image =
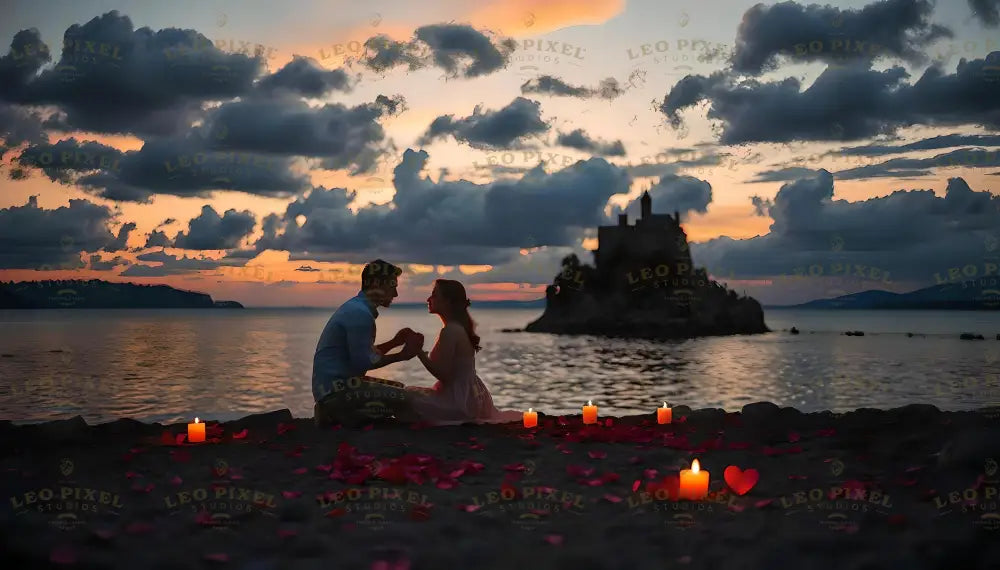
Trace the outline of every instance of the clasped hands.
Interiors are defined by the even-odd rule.
[[[423,350],[424,338],[422,334],[418,333],[407,327],[399,331],[394,338],[392,342],[403,344],[403,350],[398,354],[402,357],[408,360],[418,355]]]

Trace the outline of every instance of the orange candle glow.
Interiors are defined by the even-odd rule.
[[[525,428],[537,427],[537,412],[532,411],[532,408],[529,408],[529,410],[523,414],[523,423]]]
[[[588,404],[583,407],[583,424],[595,424],[597,421],[597,414],[598,410],[597,406],[592,405],[592,401],[588,400]]]
[[[206,433],[206,423],[200,423],[198,418],[196,418],[194,423],[188,423],[188,441],[194,443],[205,441]]]
[[[679,499],[698,500],[703,499],[707,496],[709,483],[709,471],[701,471],[699,461],[694,459],[690,470],[683,470],[680,472],[679,491]]]
[[[667,406],[665,401],[663,407],[657,409],[657,418],[659,424],[670,424],[672,421],[672,409]]]

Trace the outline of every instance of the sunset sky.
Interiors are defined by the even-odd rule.
[[[622,207],[634,222],[641,193],[649,188],[655,214],[680,210],[695,261],[721,281],[768,304],[797,302],[869,289],[907,291],[939,282],[955,267],[977,277],[1000,256],[1000,201],[992,192],[1000,174],[1000,0],[795,2],[614,0],[230,1],[6,1],[0,33],[9,45],[0,61],[0,280],[91,279],[167,284],[254,306],[334,306],[358,291],[363,263],[379,257],[406,268],[399,301],[422,301],[437,276],[465,282],[474,300],[541,298],[568,252],[591,264],[599,225],[615,225]]]

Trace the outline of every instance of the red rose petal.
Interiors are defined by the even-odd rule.
[[[613,503],[619,503],[623,500],[622,498],[612,494],[606,494],[602,496],[606,500]]]
[[[176,445],[180,445],[184,443],[184,442],[187,438],[186,434],[181,433],[183,434],[176,434],[175,439]]]
[[[590,458],[595,459],[601,459],[606,457],[607,453],[603,451],[598,451],[594,450],[596,451],[589,451],[588,454]]]
[[[503,469],[507,471],[524,471],[527,469],[523,463],[517,463],[515,464],[510,464],[503,466]]]
[[[281,493],[284,498],[289,500],[299,498],[303,493],[299,491],[282,491]]]
[[[235,439],[244,439],[246,438],[248,434],[248,430],[245,428],[239,432],[236,432],[232,434],[232,438]]]
[[[794,431],[790,431],[788,435],[788,441],[792,443],[797,443],[800,439],[800,435],[796,432]]]
[[[172,446],[177,445],[176,440],[171,432],[167,431],[163,431],[161,435],[161,445]]]
[[[183,481],[181,477],[175,475],[170,481],[171,485],[177,486],[182,485]]]
[[[564,538],[562,535],[554,534],[549,534],[544,537],[544,540],[548,543],[552,545],[559,546],[564,543]]]
[[[333,509],[325,514],[326,517],[337,517],[345,515],[347,511],[343,508],[338,508]]]
[[[641,484],[640,480],[635,480],[632,486],[632,491],[635,492],[640,488]]]
[[[69,565],[74,565],[77,561],[77,555],[75,549],[67,545],[61,545],[52,549],[49,560],[54,564]]]
[[[126,471],[125,475],[127,479],[132,479],[136,477],[141,477],[141,475],[137,473],[130,471]]]
[[[474,512],[480,509],[482,505],[477,505],[471,504],[473,505],[460,505],[458,506],[459,510],[463,510],[466,512]]]
[[[762,508],[769,505],[773,502],[773,499],[763,499],[755,502],[754,504],[756,508]]]

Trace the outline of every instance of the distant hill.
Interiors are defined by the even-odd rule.
[[[0,309],[90,308],[244,308],[240,303],[233,301],[213,301],[209,294],[181,290],[165,285],[145,285],[129,283],[113,283],[100,280],[47,280],[45,281],[0,283]]]
[[[974,281],[948,283],[932,286],[902,294],[879,290],[871,290],[829,299],[814,300],[803,304],[786,306],[776,306],[772,308],[831,309],[889,309],[912,310],[1000,310],[1000,289],[996,289],[995,279],[991,279],[995,284],[983,286]]]

